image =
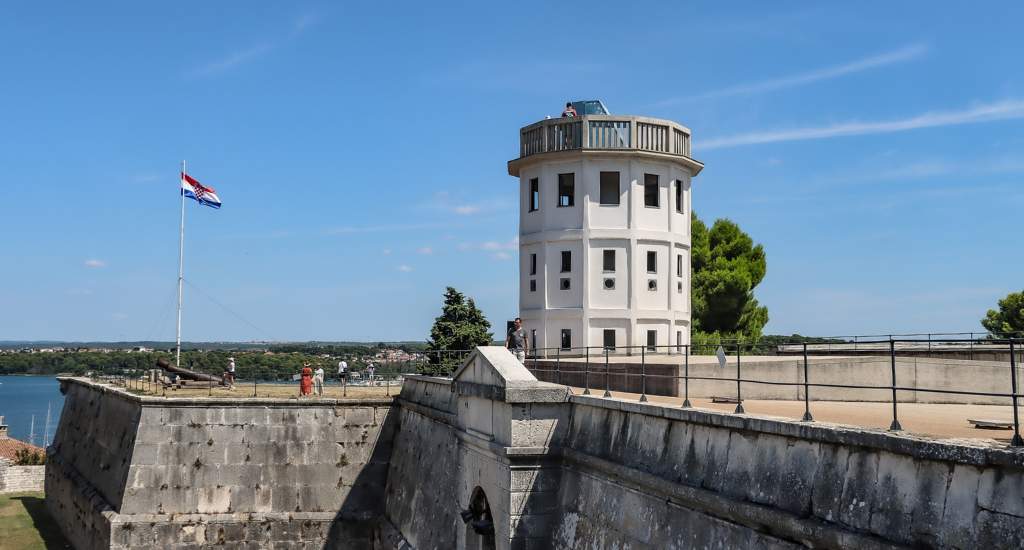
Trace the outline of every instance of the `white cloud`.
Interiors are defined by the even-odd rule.
[[[286,33],[284,37],[277,41],[265,42],[235,51],[221,58],[202,65],[188,72],[186,76],[193,77],[203,77],[219,73],[263,56],[302,34],[311,27],[320,21],[320,16],[315,14],[304,14],[294,20],[290,33]]]
[[[383,255],[391,255],[392,251],[393,250],[389,249],[386,248],[381,251]]]
[[[804,73],[732,86],[691,96],[673,98],[658,102],[659,107],[689,101],[741,95],[748,95],[796,87],[819,81],[837,78],[875,68],[908,61],[921,57],[929,50],[926,44],[913,44],[902,48],[839,65],[819,69]]]
[[[96,259],[89,259],[84,262],[84,266],[90,268],[99,268],[106,267],[106,262],[102,260]]]
[[[474,205],[462,205],[453,207],[452,210],[457,214],[464,215],[468,215],[477,213],[481,210],[480,206]]]
[[[754,132],[711,139],[699,144],[699,150],[707,150],[745,145],[805,140],[823,139],[846,136],[893,133],[917,129],[949,126],[1024,118],[1024,100],[1012,99],[994,103],[981,104],[961,110],[951,111],[929,112],[907,118],[885,121],[851,122],[819,127],[809,127],[786,130]]]
[[[389,232],[413,231],[417,230],[443,228],[450,228],[454,224],[444,223],[420,223],[418,224],[389,224],[377,225],[355,226],[344,226],[327,229],[325,233],[330,235]]]
[[[430,255],[434,252],[432,248],[433,247],[425,246],[417,249],[417,253],[424,255]]]
[[[403,272],[412,272],[413,268],[412,267],[408,265],[402,264],[397,267],[398,271]]]
[[[205,64],[191,72],[189,76],[198,77],[207,76],[213,74],[219,73],[246,62],[259,57],[267,53],[276,48],[276,44],[272,43],[263,43],[244,49],[233,52],[224,57]]]
[[[500,260],[508,260],[512,258],[512,257],[509,253],[505,252],[498,252],[494,254],[491,256],[495,259]]]

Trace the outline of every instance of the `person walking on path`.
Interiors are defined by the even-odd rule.
[[[229,386],[233,388],[235,383],[235,359],[229,356],[228,363],[227,375]]]
[[[525,364],[526,354],[528,350],[528,344],[525,331],[522,326],[522,320],[518,316],[514,321],[514,326],[508,333],[505,345],[515,356],[519,362]]]
[[[322,397],[324,390],[324,378],[325,374],[322,366],[318,365],[314,373],[313,378],[314,386],[314,390],[317,396]]]

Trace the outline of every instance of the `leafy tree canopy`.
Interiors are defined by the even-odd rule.
[[[999,310],[990,309],[981,323],[984,328],[994,335],[999,335],[1024,332],[1024,291],[1009,294],[1004,298],[998,301]]]
[[[471,350],[478,346],[490,345],[493,340],[493,335],[490,331],[491,326],[472,298],[467,298],[453,287],[447,287],[445,294],[441,315],[436,318],[430,334],[430,339],[427,346],[427,353],[443,350]],[[432,354],[432,362],[438,362],[438,354]]]
[[[693,281],[692,293],[693,327],[697,332],[731,334],[753,339],[759,338],[768,318],[767,308],[759,305],[752,291],[762,280],[766,273],[766,258],[762,245],[757,244],[733,222],[727,219],[717,219],[710,229],[697,217],[696,213],[692,213],[692,259]]]

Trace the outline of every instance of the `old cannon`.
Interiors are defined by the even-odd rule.
[[[227,385],[223,376],[216,376],[198,372],[188,369],[172,365],[164,357],[157,360],[157,366],[169,374],[177,377],[182,380],[208,382],[213,382],[222,385]]]

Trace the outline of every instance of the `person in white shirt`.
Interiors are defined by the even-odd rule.
[[[228,381],[230,386],[233,387],[235,382],[235,360],[233,357],[229,357],[228,364]]]
[[[348,366],[346,360],[341,360],[338,364],[338,371],[337,371],[339,379],[344,383],[348,375]]]
[[[313,380],[314,382],[314,390],[317,395],[323,397],[323,391],[324,377],[325,375],[323,367],[318,365],[317,369],[314,372]]]

